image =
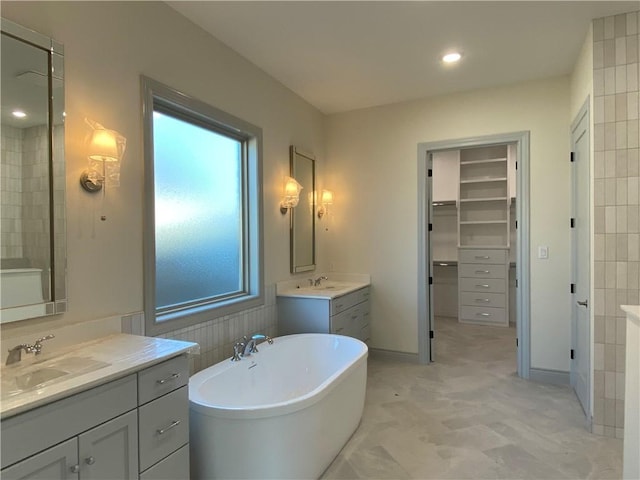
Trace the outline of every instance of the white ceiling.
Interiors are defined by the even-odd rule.
[[[570,74],[584,42],[590,19],[638,10],[640,1],[623,1],[465,1],[432,2],[419,1],[169,1],[169,5],[269,74],[325,113],[332,113],[479,88],[504,85],[530,80]],[[445,68],[440,61],[440,56],[449,49],[460,49],[464,56],[457,66]]]

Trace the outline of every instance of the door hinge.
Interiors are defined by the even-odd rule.
[[[518,226],[518,222],[516,219],[515,223],[515,227],[517,230]]]
[[[431,231],[429,232],[433,231],[433,225],[434,224],[430,223],[428,225],[428,231]]]
[[[516,347],[519,347],[519,340],[520,339],[516,338]]]
[[[570,152],[570,162],[574,162],[575,160],[575,154],[574,152]]]
[[[429,332],[429,338],[432,339],[434,338],[434,332],[435,331],[431,330]]]
[[[575,294],[576,286],[576,284],[572,283],[570,285],[570,292],[571,294]]]
[[[573,360],[575,357],[575,353],[574,349],[571,349],[570,352],[570,358]]]
[[[576,221],[575,218],[571,218],[570,221],[570,226],[571,228],[575,228]]]
[[[432,169],[428,169],[428,177],[432,177],[433,173]]]
[[[432,285],[433,283],[433,277],[430,276],[429,279],[429,285]]]
[[[518,288],[518,279],[515,279],[515,287]]]
[[[518,167],[518,162],[515,162],[515,168],[517,171]]]

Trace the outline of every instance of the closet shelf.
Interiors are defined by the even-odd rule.
[[[508,197],[486,197],[484,198],[478,198],[460,199],[460,203],[482,202],[508,201]]]
[[[482,177],[484,178],[479,178],[460,180],[460,184],[473,184],[480,183],[501,182],[505,182],[507,181],[507,177]]]
[[[501,224],[507,224],[507,220],[488,220],[486,221],[460,221],[460,225],[482,225]]]
[[[494,158],[490,159],[478,160],[460,161],[460,165],[474,165],[492,163],[507,162],[507,158]]]

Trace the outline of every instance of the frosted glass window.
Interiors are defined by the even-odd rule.
[[[156,304],[159,311],[180,305],[238,294],[243,291],[242,250],[243,246],[242,191],[242,142],[211,130],[156,111],[153,117],[153,137],[155,157],[155,183]]]
[[[261,157],[262,129],[146,77],[142,77],[145,157],[144,299],[146,334],[157,335],[259,306],[264,304],[263,281]]]

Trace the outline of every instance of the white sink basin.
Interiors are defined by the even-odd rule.
[[[94,360],[88,357],[60,357],[23,366],[19,364],[1,369],[1,388],[0,399],[6,399],[18,395],[24,392],[40,388],[109,366],[110,364],[105,362]]]

